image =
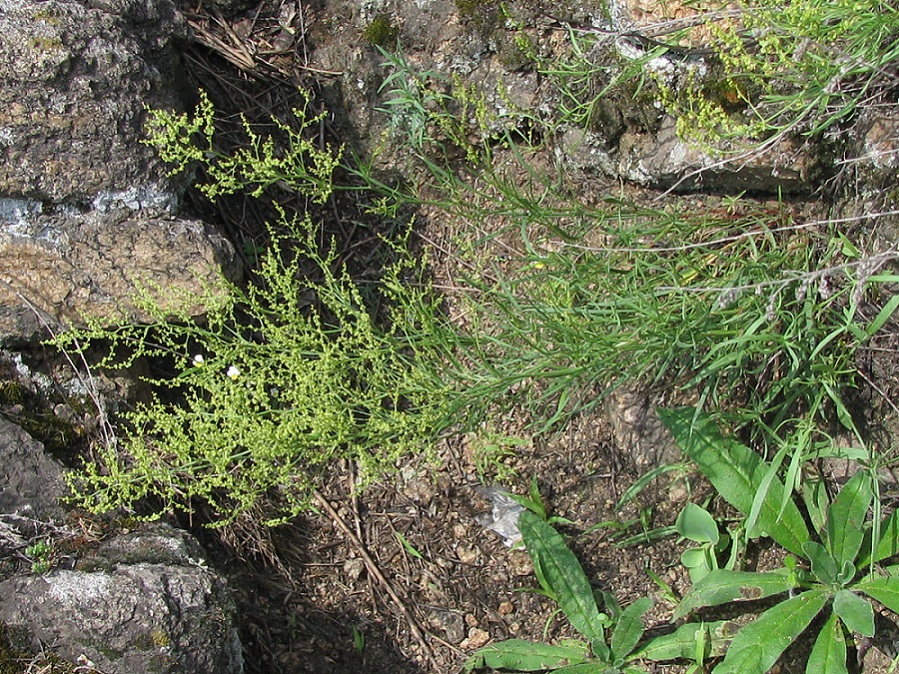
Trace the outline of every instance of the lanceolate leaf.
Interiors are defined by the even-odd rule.
[[[861,592],[875,599],[894,612],[899,613],[899,577],[890,577],[878,576],[880,577],[867,578],[856,584],[853,589]]]
[[[775,663],[783,651],[796,639],[823,608],[831,596],[827,590],[810,590],[776,605],[759,616],[756,620],[740,630],[734,638],[723,661],[713,670],[713,674],[766,674]]]
[[[697,655],[697,644],[701,642],[705,643],[704,658],[722,656],[737,629],[737,624],[723,620],[707,623],[687,623],[679,627],[673,632],[655,637],[649,640],[632,654],[634,658],[658,661],[667,661],[679,659],[694,659]]]
[[[837,592],[834,598],[833,605],[834,613],[839,617],[849,630],[870,637],[874,636],[874,614],[872,605],[867,601],[851,591],[844,589]]]
[[[804,556],[810,561],[812,574],[821,582],[828,585],[832,585],[836,582],[839,571],[837,563],[829,551],[822,545],[814,541],[808,541],[803,546]]]
[[[806,674],[847,674],[847,651],[843,628],[836,614],[831,614],[818,636],[807,661]]]
[[[659,416],[674,436],[677,442],[713,484],[720,495],[743,514],[748,514],[766,473],[767,465],[756,453],[740,443],[721,434],[710,417],[692,408],[683,408],[674,410],[658,410]],[[795,555],[802,555],[802,544],[810,539],[804,519],[792,500],[786,500],[781,514],[784,489],[782,483],[775,478],[770,480],[767,494],[758,512],[757,527]]]
[[[499,669],[509,669],[519,671],[538,671],[557,668],[572,664],[587,662],[587,646],[556,646],[513,639],[490,645],[479,650],[470,657],[463,667],[467,671],[484,668]]]
[[[652,600],[648,597],[643,597],[631,604],[620,616],[612,633],[611,642],[611,656],[614,663],[627,657],[636,646],[645,629],[641,617],[652,607]]]
[[[524,511],[519,516],[518,525],[528,552],[533,560],[535,568],[540,568],[545,579],[560,607],[574,628],[589,640],[604,637],[599,611],[589,582],[574,554],[570,551],[561,535],[551,526],[530,511]]]
[[[785,592],[795,586],[788,570],[784,569],[765,573],[749,572],[721,569],[711,571],[708,575],[691,587],[675,611],[672,620],[680,618],[698,608],[718,605],[740,600],[753,600]]]
[[[864,471],[858,471],[843,487],[832,503],[828,511],[825,533],[827,546],[839,567],[846,561],[853,562],[856,558],[864,537],[864,522],[873,497],[870,475]]]
[[[618,674],[618,670],[605,663],[590,662],[568,666],[553,670],[553,674]]]

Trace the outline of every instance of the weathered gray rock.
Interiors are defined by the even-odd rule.
[[[165,168],[151,149],[141,144],[146,106],[178,108],[175,83],[177,56],[172,41],[187,38],[186,26],[171,0],[108,0],[95,2],[0,0],[0,145],[0,195],[85,206],[102,192],[115,193],[141,188],[161,192],[171,191]]]
[[[729,192],[751,191],[772,193],[808,190],[811,184],[808,179],[814,172],[814,164],[806,149],[786,138],[763,152],[757,151],[747,142],[744,149],[738,146],[717,148],[723,152],[713,154],[696,143],[678,137],[675,118],[666,115],[658,132],[653,134],[634,132],[624,133],[618,149],[618,175],[624,179],[646,187],[666,189],[692,190],[701,189]]]
[[[146,208],[135,210],[123,207],[107,211],[93,209],[84,214],[41,214],[36,212],[12,222],[0,223],[0,342],[46,335],[45,323],[55,330],[61,325],[80,324],[84,316],[113,320],[146,320],[147,316],[136,308],[133,299],[140,290],[147,290],[164,307],[174,309],[180,306],[179,293],[201,293],[222,288],[222,276],[237,277],[239,268],[233,248],[227,240],[202,222],[177,218],[163,211]],[[193,313],[201,313],[205,307],[194,305],[186,308]]]
[[[37,519],[48,520],[61,518],[62,512],[59,500],[65,489],[62,466],[44,451],[43,445],[35,440],[22,429],[0,416],[0,513],[16,513]]]
[[[55,653],[73,662],[88,660],[102,671],[114,674],[188,673],[193,674],[238,674],[243,671],[241,646],[234,624],[234,609],[224,584],[195,557],[199,546],[185,534],[158,525],[149,531],[114,539],[101,552],[102,564],[92,571],[57,569],[44,576],[21,576],[0,582],[0,622],[29,635],[34,645],[51,644]]]

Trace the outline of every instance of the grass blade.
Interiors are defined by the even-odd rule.
[[[539,568],[549,589],[574,628],[589,640],[604,637],[599,611],[590,584],[577,559],[567,546],[561,535],[551,526],[530,511],[523,511],[519,517],[518,523],[526,548],[534,563],[535,571]]]
[[[659,415],[679,445],[713,484],[720,495],[744,515],[750,512],[757,493],[762,486],[768,466],[757,454],[741,443],[723,436],[709,416],[691,407],[672,410],[658,410]],[[790,552],[802,556],[802,544],[811,538],[802,515],[792,501],[787,501],[781,512],[784,487],[778,479],[771,476],[767,494],[759,509],[757,526]]]

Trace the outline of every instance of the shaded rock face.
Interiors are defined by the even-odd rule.
[[[237,674],[243,671],[240,642],[233,624],[233,609],[227,591],[219,579],[190,555],[191,550],[180,535],[160,530],[154,534],[114,540],[117,555],[132,562],[92,571],[58,569],[44,576],[15,577],[0,583],[0,621],[13,628],[27,631],[35,645],[52,644],[59,655],[73,662],[88,660],[101,670],[110,674],[144,674],[168,672],[189,672],[197,674]],[[136,561],[154,558],[154,553],[168,562]]]
[[[144,106],[177,107],[174,88],[176,57],[172,40],[186,37],[186,29],[171,0],[83,2],[0,0],[0,95],[0,196],[19,196],[44,202],[85,206],[101,192],[123,192],[138,186],[168,190],[164,167],[155,158],[151,148],[141,145]]]
[[[58,501],[65,488],[62,466],[45,452],[42,445],[16,425],[0,417],[0,513],[15,513],[37,519],[46,520],[59,518],[62,512]]]
[[[641,30],[641,25],[664,16],[676,17],[695,11],[679,4],[625,0],[608,3],[577,3],[577,7],[547,6],[547,14],[523,6],[505,7],[513,15],[507,20],[489,14],[490,3],[464,3],[453,0],[393,0],[374,3],[357,0],[335,0],[315,39],[316,49],[312,56],[315,66],[340,73],[329,107],[342,110],[363,146],[380,147],[384,142],[384,100],[392,86],[380,87],[390,70],[383,67],[384,58],[365,39],[366,29],[376,17],[386,17],[397,30],[405,50],[405,58],[415,72],[425,73],[428,86],[447,89],[452,79],[485,93],[485,105],[496,126],[484,135],[506,131],[522,132],[522,114],[553,118],[560,102],[550,78],[537,76],[533,57],[515,51],[523,36],[535,53],[553,63],[564,57],[568,45],[560,25],[551,23],[549,16],[567,17],[575,25],[592,25],[608,36]],[[561,125],[552,141],[563,166],[591,175],[625,181],[651,189],[702,190],[767,193],[808,191],[821,169],[807,148],[785,141],[762,155],[748,154],[737,161],[721,161],[741,154],[738,147],[703,148],[676,135],[676,121],[651,100],[635,100],[633,92],[623,91],[596,101],[590,130]],[[661,56],[645,66],[655,71],[675,90],[690,78],[709,75],[710,69],[699,55],[687,60]],[[639,45],[611,38],[597,45],[591,58],[598,64],[628,63],[646,55]],[[402,156],[402,150],[388,149],[381,157]],[[695,35],[699,43],[709,36]]]
[[[179,59],[176,44],[187,39],[187,26],[171,0],[124,0],[44,1],[0,0],[0,153],[0,340],[8,345],[46,335],[45,327],[56,330],[86,315],[142,320],[129,301],[140,286],[171,287],[199,293],[223,275],[236,276],[235,253],[227,241],[198,223],[174,217],[185,181],[172,179],[153,149],[143,144],[146,107],[181,108],[177,93]]]

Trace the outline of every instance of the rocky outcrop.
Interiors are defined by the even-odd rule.
[[[90,571],[58,569],[43,575],[19,576],[0,582],[0,620],[9,627],[28,633],[34,647],[51,643],[56,654],[72,662],[89,662],[107,674],[144,674],[174,672],[197,674],[238,674],[243,671],[241,646],[233,621],[234,609],[222,581],[205,567],[182,535],[159,528],[156,533],[117,538],[105,546],[109,558],[123,561]]]
[[[16,425],[0,416],[0,513],[13,513],[41,520],[59,519],[62,512],[58,499],[65,489],[62,466],[45,452],[43,446]]]
[[[53,328],[82,314],[108,316],[110,304],[127,311],[135,282],[163,287],[171,282],[199,291],[211,278],[234,271],[234,254],[229,244],[197,223],[175,218],[183,181],[172,179],[152,148],[143,144],[146,107],[179,108],[177,42],[187,40],[187,29],[172,0],[99,0],[95,2],[0,0],[0,143],[0,341],[27,340],[42,332],[40,322],[49,319]]]
[[[90,664],[108,674],[188,673],[193,674],[238,674],[243,671],[242,651],[235,625],[234,610],[228,589],[217,574],[205,566],[202,549],[191,535],[162,524],[144,524],[100,542],[65,526],[59,500],[65,492],[61,466],[44,452],[43,446],[11,422],[0,419],[0,624],[26,637],[34,651],[49,647],[59,656],[73,663]],[[38,554],[25,547],[39,540],[44,544],[42,560],[32,560],[33,566],[9,573],[24,556]]]
[[[46,325],[55,330],[61,325],[78,324],[84,316],[105,319],[146,321],[149,317],[135,306],[134,299],[140,291],[149,292],[160,306],[172,309],[181,308],[182,296],[192,293],[202,295],[222,287],[222,275],[236,277],[239,271],[233,249],[223,236],[202,222],[177,217],[158,209],[120,207],[105,211],[95,208],[85,213],[43,215],[35,209],[30,215],[16,214],[0,231],[0,339],[20,339],[45,334]],[[204,306],[195,304],[186,308],[193,313],[202,313]]]

